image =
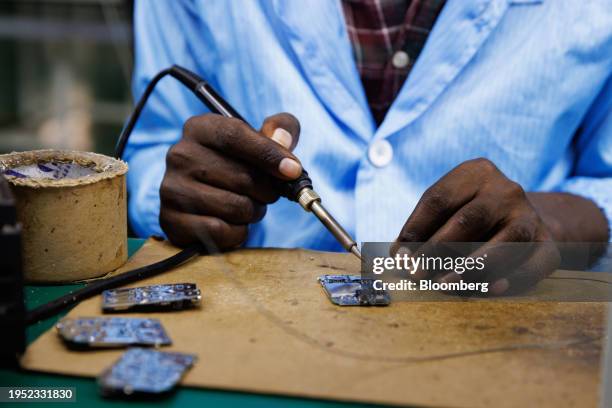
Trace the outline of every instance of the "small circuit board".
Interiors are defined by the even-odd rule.
[[[121,396],[144,395],[150,394],[154,395],[169,392],[176,386],[186,371],[194,364],[197,359],[195,355],[173,352],[164,352],[151,349],[137,348],[130,348],[109,368],[104,371],[98,378],[99,391],[104,396]]]
[[[171,341],[160,321],[156,319],[142,318],[102,317],[88,317],[84,318],[63,318],[56,326],[58,333],[66,343],[73,346],[97,348],[112,347],[119,347],[132,345],[151,346],[159,346],[170,345]]]
[[[182,309],[195,306],[199,304],[201,300],[201,293],[195,283],[178,283],[138,287],[107,290],[102,293],[102,310],[105,312],[113,312],[131,310],[137,311],[150,310],[162,308]]]
[[[345,275],[324,275],[317,278],[332,303],[342,306],[384,306],[390,304],[391,300],[389,295],[386,291],[373,289],[373,279],[364,279],[359,276]]]

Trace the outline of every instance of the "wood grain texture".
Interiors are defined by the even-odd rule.
[[[396,302],[385,308],[345,308],[331,305],[316,280],[317,276],[330,273],[359,273],[359,264],[351,255],[300,250],[250,249],[193,260],[174,271],[138,284],[196,282],[204,293],[201,308],[186,311],[146,314],[162,321],[174,343],[167,350],[197,353],[199,361],[184,379],[183,384],[189,386],[379,403],[463,407],[513,406],[596,407],[598,398],[599,364],[605,305],[595,303],[528,302],[539,293],[563,292],[567,279],[548,279],[522,302],[459,301],[455,302]],[[95,376],[119,357],[119,350],[81,352],[68,350],[52,329],[29,347],[21,362],[26,369],[82,376]],[[124,270],[153,262],[178,251],[165,243],[150,241],[125,265]],[[100,315],[100,297],[82,303],[70,312],[71,317]],[[586,277],[585,273],[557,272],[556,277]],[[609,283],[585,281],[583,285],[599,285],[609,291]]]

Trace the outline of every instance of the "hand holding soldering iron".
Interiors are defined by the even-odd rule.
[[[296,118],[285,112],[266,118],[259,133],[239,119],[225,117],[215,114],[207,114],[190,118],[185,124],[181,140],[169,149],[166,159],[167,167],[160,189],[161,206],[160,213],[160,225],[174,245],[185,246],[202,240],[202,231],[206,231],[220,249],[228,249],[241,245],[247,237],[248,225],[262,219],[266,212],[266,205],[279,200],[280,193],[277,187],[279,180],[293,180],[299,177],[302,171],[301,163],[291,152],[298,142],[300,126]]]

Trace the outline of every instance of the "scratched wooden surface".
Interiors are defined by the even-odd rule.
[[[201,308],[187,311],[147,314],[162,320],[174,343],[168,350],[197,353],[199,361],[183,380],[183,385],[368,402],[438,406],[597,406],[600,351],[604,320],[604,305],[595,303],[523,302],[519,303],[470,301],[452,302],[397,302],[382,308],[342,308],[330,304],[316,280],[317,275],[333,273],[359,273],[359,264],[351,255],[300,250],[259,249],[238,251],[225,255],[202,257],[164,275],[138,284],[196,282],[204,292]],[[95,376],[119,357],[121,350],[82,352],[68,350],[53,331],[49,331],[32,344],[22,360],[26,369],[83,376]],[[143,265],[170,255],[177,250],[164,243],[149,241],[131,260],[125,268]],[[96,297],[81,304],[69,313],[71,317],[100,315],[100,298]],[[568,280],[549,279],[537,289],[543,293],[563,291]],[[601,285],[609,291],[609,283],[585,281],[585,285]],[[557,276],[574,276],[568,272],[558,272]]]

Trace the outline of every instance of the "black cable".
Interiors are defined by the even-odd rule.
[[[118,139],[115,149],[115,157],[121,160],[130,135],[148,99],[158,82],[167,75],[172,76],[180,82],[187,88],[213,112],[220,114],[227,112],[232,116],[245,121],[230,105],[225,102],[209,84],[196,74],[184,68],[177,65],[171,67],[163,70],[156,74],[149,83],[134,109],[134,110]],[[210,94],[213,98],[207,97]]]
[[[186,248],[174,255],[161,261],[108,278],[100,280],[87,284],[84,288],[77,290],[27,312],[26,317],[26,325],[29,325],[51,316],[72,305],[96,295],[103,291],[127,284],[157,275],[177,266],[187,261],[193,257],[203,252],[204,248],[200,243]]]
[[[156,85],[162,78],[171,73],[171,67],[158,72],[149,83],[134,109],[127,123],[123,129],[118,139],[115,149],[115,156],[118,160],[122,158],[127,142],[140,115],[143,108]]]

